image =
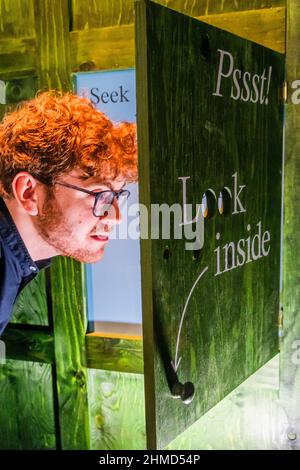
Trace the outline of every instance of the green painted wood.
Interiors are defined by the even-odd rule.
[[[35,73],[35,63],[36,45],[34,37],[24,37],[20,38],[9,38],[9,40],[0,37],[0,79],[3,80],[31,75]]]
[[[57,394],[58,398],[58,417],[60,430],[61,448],[66,449],[84,449],[89,448],[89,421],[86,380],[87,376],[85,365],[84,349],[86,326],[86,317],[84,305],[84,287],[82,265],[72,260],[64,258],[59,258],[54,260],[53,264],[50,269],[50,283],[54,337],[54,344]],[[37,62],[39,85],[40,89],[55,89],[71,90],[69,33],[68,0],[46,0],[42,2],[34,0],[38,57]]]
[[[231,12],[219,14],[209,14],[211,15],[197,17],[197,19],[237,35],[243,38],[248,39],[278,52],[285,53],[285,23],[286,9],[283,5],[282,7],[261,9],[237,12]]]
[[[72,2],[71,17],[71,66],[73,72],[120,68],[134,67],[135,61],[133,15],[132,11],[133,0],[120,2],[103,1],[99,2],[92,1],[86,2],[77,0]],[[202,2],[184,2],[180,1],[170,2],[157,2],[163,4],[170,3],[176,9],[190,13],[199,19],[238,35],[264,45],[280,52],[284,52],[285,42],[285,4],[281,1],[273,3],[265,2],[209,2],[209,5]],[[97,47],[100,42],[102,47]]]
[[[49,325],[46,289],[46,276],[45,272],[41,272],[36,279],[29,284],[20,294],[14,307],[13,315],[11,319],[12,323],[17,323],[37,325]]]
[[[100,70],[116,68],[128,68],[134,66],[134,42],[133,25],[123,25],[125,26],[81,31],[75,31],[70,34],[71,48],[71,63],[73,72],[82,71]],[[100,42],[102,47],[97,47]]]
[[[105,371],[89,369],[89,395],[91,430],[91,448],[94,450],[134,450],[145,449],[146,445],[145,426],[145,407],[143,385],[143,376],[139,375]]]
[[[168,451],[175,450],[282,450],[286,449],[282,438],[287,419],[279,400],[279,355],[277,355],[202,417],[167,446]]]
[[[71,91],[71,85],[69,59],[70,54],[69,43],[68,5],[66,0],[59,1],[57,0],[52,1],[46,0],[42,2],[34,0],[35,28],[36,32],[37,62],[37,68],[39,84],[39,90],[58,89]]]
[[[300,4],[295,0],[288,0],[287,5],[287,33],[286,56],[286,77],[288,85],[288,100],[286,106],[285,150],[284,183],[284,228],[283,251],[283,290],[282,295],[283,317],[283,338],[281,350],[281,385],[280,390],[282,403],[286,411],[288,422],[284,434],[287,446],[291,449],[300,449],[300,355],[299,351],[300,345],[300,326],[299,307],[300,303],[299,284],[299,254],[300,246],[299,241],[300,225],[297,213],[300,205],[300,197],[299,193],[300,183],[299,133],[300,129],[300,109],[296,94],[299,84],[295,86],[295,80],[300,80],[300,58],[299,45],[300,35],[299,31],[300,23]]]
[[[18,326],[8,326],[0,339],[5,342],[6,350],[6,357],[9,359],[24,360],[33,362],[46,363],[52,364],[54,359],[54,343],[53,334],[43,330],[26,329],[22,329]]]
[[[8,360],[5,365],[1,365],[0,372],[0,394],[2,403],[0,417],[0,449],[12,449],[16,450],[33,449],[37,450],[42,449],[54,449],[56,445],[55,428],[53,416],[53,389],[51,365],[47,364],[40,364],[36,362],[25,362]]]
[[[142,340],[123,339],[113,338],[104,338],[94,335],[86,335],[86,355],[87,367],[97,369],[135,373],[143,373],[143,347]]]
[[[72,0],[71,6],[72,24],[72,31],[115,26],[127,25],[134,22],[134,0],[120,0],[116,1],[106,0],[87,0],[83,3],[82,0]],[[158,0],[155,2],[186,14],[193,16],[198,16],[216,14],[228,12],[267,8],[278,6],[285,6],[285,0],[239,0],[225,0],[227,1],[203,0],[189,1],[183,0]]]
[[[85,312],[81,278],[82,272],[82,266],[67,258],[62,258],[54,262],[51,272],[54,336],[55,360],[57,372],[57,382],[59,406],[59,416],[62,444],[62,449],[84,449],[89,448],[89,422],[87,388],[87,371],[85,365],[85,335],[87,323]]]
[[[281,174],[283,111],[279,98],[284,76],[284,56],[149,2],[138,2],[137,7],[137,81],[141,203],[172,204],[182,202],[182,185],[178,178],[188,175],[188,203],[200,203],[204,192],[211,188],[218,194],[224,186],[229,187],[234,196],[234,176],[237,172],[237,185],[246,185],[241,200],[247,212],[233,214],[233,202],[228,216],[215,215],[204,223],[205,236],[204,247],[195,259],[193,252],[185,250],[185,240],[144,240],[142,247],[142,269],[145,348],[145,386],[147,415],[150,422],[148,447],[163,447],[179,433],[207,411],[271,358],[278,350],[278,330],[280,254]],[[213,96],[216,88],[220,48],[233,54],[236,68],[261,74],[264,68],[273,67],[268,106],[230,99],[231,82],[222,83],[223,97]],[[263,231],[270,230],[270,255],[224,272],[225,265],[223,245],[255,235],[259,221]],[[171,397],[171,389],[178,379],[182,383],[189,381],[195,385],[195,398],[189,406]],[[180,322],[186,301],[198,276],[206,266],[207,271],[194,291],[187,308],[179,343],[180,367],[175,374],[170,363],[174,361]],[[221,267],[218,272],[216,251],[219,246],[222,253]],[[232,247],[229,251],[227,265],[232,268]],[[157,334],[153,342],[153,328]]]
[[[19,37],[34,36],[35,32],[34,21],[33,0],[0,0],[0,38],[8,38],[6,37],[14,38]]]

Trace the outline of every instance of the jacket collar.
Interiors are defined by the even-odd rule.
[[[50,265],[51,259],[45,259],[34,262],[31,257],[21,237],[13,220],[5,203],[1,197],[0,200],[0,233],[6,247],[10,250],[14,257],[18,262],[21,273],[23,278],[37,274],[39,270]]]

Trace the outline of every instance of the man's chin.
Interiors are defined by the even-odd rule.
[[[80,262],[90,264],[95,263],[99,261],[103,258],[104,254],[104,250],[102,250],[100,254],[99,252],[96,254],[88,254],[88,253],[71,256],[74,259]]]
[[[103,258],[104,254],[104,248],[102,248],[96,252],[91,252],[84,250],[79,250],[72,252],[69,251],[67,252],[63,250],[60,253],[60,255],[68,257],[80,262],[89,264],[98,262],[99,261]]]

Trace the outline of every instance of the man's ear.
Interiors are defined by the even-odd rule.
[[[19,172],[14,178],[12,184],[12,188],[14,196],[18,203],[20,207],[30,215],[34,216],[38,214],[38,205],[37,182],[33,176],[26,172]]]

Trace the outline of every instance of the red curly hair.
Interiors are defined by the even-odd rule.
[[[124,122],[118,125],[114,125],[105,114],[95,109],[89,100],[69,93],[62,94],[54,91],[42,93],[32,100],[24,102],[14,111],[6,115],[0,125],[0,195],[6,197],[12,197],[12,182],[16,174],[20,171],[28,171],[48,182],[51,186],[62,173],[70,171],[75,168],[80,168],[86,177],[97,176],[103,183],[111,181],[120,176],[125,182],[133,182],[137,180],[137,157],[136,128],[135,124]]]

